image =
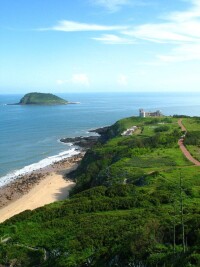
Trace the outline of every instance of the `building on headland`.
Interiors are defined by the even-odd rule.
[[[158,110],[154,112],[147,112],[143,110],[145,109],[140,109],[139,112],[139,116],[144,118],[147,117],[159,117],[163,116],[160,110]]]

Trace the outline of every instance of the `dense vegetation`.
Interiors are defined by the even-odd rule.
[[[27,211],[12,218],[0,226],[0,265],[5,266],[41,266],[45,267],[52,266],[62,267],[67,266],[73,267],[78,266],[135,266],[140,267],[147,266],[152,267],[156,266],[179,267],[200,266],[200,168],[193,166],[182,154],[178,146],[177,142],[181,135],[177,122],[177,118],[133,118],[122,119],[108,129],[103,144],[99,144],[87,152],[80,166],[72,175],[76,182],[76,186],[71,193],[70,199],[42,207],[33,211]],[[124,130],[135,125],[139,127],[133,136],[124,137],[120,135]],[[184,118],[184,123],[189,128],[196,118]],[[195,121],[196,128],[192,127],[196,131],[200,125],[199,121]]]
[[[42,93],[28,93],[20,100],[19,104],[22,105],[51,105],[68,104],[68,101],[65,100],[59,97],[52,94]]]

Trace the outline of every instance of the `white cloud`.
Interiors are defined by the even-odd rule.
[[[115,12],[119,10],[122,6],[130,4],[130,1],[128,0],[91,0],[92,3],[103,7],[110,11],[111,12]]]
[[[72,77],[72,83],[79,85],[89,86],[90,85],[90,81],[88,75],[84,73],[80,73],[78,74],[74,74]]]
[[[149,41],[159,43],[174,43],[191,42],[195,42],[199,41],[200,35],[200,22],[194,22],[178,24],[169,22],[170,23],[154,24],[147,24],[136,27],[133,31],[125,31],[124,34],[132,37]]]
[[[88,0],[94,5],[101,6],[107,10],[112,13],[119,11],[123,6],[146,6],[150,4],[153,4],[148,1],[144,0]]]
[[[127,86],[128,84],[128,79],[126,75],[122,74],[120,74],[117,81],[119,85],[123,86]]]
[[[49,30],[70,32],[87,31],[111,31],[111,34],[104,34],[98,37],[93,37],[92,39],[105,44],[132,44],[139,40],[151,42],[159,44],[170,44],[172,47],[168,54],[162,55],[158,55],[156,59],[163,62],[187,61],[197,59],[199,60],[198,49],[200,45],[200,0],[190,0],[191,7],[184,11],[178,12],[172,12],[162,17],[162,21],[159,23],[150,23],[134,26],[112,26],[93,24],[64,20],[59,22],[58,24],[50,28],[40,30]],[[108,8],[118,8],[123,5],[131,3],[130,1],[122,0],[95,0],[95,4],[102,5]],[[114,35],[113,31],[117,31],[118,33]]]
[[[136,43],[132,40],[127,38],[123,38],[113,34],[105,34],[100,37],[97,37],[91,38],[97,41],[99,41],[105,44],[127,44],[125,45],[130,44]]]
[[[172,20],[172,21],[181,22],[187,21],[199,18],[200,16],[200,1],[198,0],[192,0],[188,1],[191,2],[192,6],[191,8],[186,11],[177,12],[173,12],[164,18]]]
[[[124,26],[110,26],[94,24],[82,23],[73,21],[63,20],[61,21],[59,21],[58,24],[52,27],[48,28],[42,28],[38,30],[43,31],[50,31],[48,30],[57,31],[71,32],[86,31],[111,31],[120,30],[124,30],[128,27]]]
[[[187,61],[192,60],[200,60],[199,52],[200,44],[200,0],[190,0],[192,6],[188,10],[179,12],[173,12],[162,18],[163,22],[159,23],[145,24],[136,26],[130,30],[123,31],[123,34],[126,36],[151,42],[175,45],[168,54],[164,55],[158,55],[157,57],[160,61],[167,62]]]
[[[164,62],[168,62],[166,63],[173,62],[179,62],[195,60],[200,60],[200,44],[185,44],[187,45],[182,45],[175,48],[167,55],[158,55],[157,58]]]
[[[70,79],[58,79],[56,82],[57,85],[61,86],[67,84],[81,85],[88,86],[90,85],[90,81],[88,75],[84,73],[76,73],[72,75]]]

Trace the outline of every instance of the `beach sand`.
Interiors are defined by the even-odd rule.
[[[57,173],[52,173],[48,175],[43,179],[26,194],[24,195],[20,198],[9,204],[0,210],[0,222],[3,222],[8,219],[15,215],[20,213],[26,210],[32,210],[45,205],[56,201],[63,200],[67,198],[69,194],[69,191],[74,185],[75,184],[71,181],[64,180],[62,175]]]
[[[67,173],[77,168],[78,165],[84,154],[81,154],[68,159],[67,159],[55,164],[51,165],[48,169],[44,170],[40,170],[40,173],[33,173],[20,178],[15,181],[4,188],[1,189],[0,193],[0,202],[1,206],[0,211],[0,223],[1,223],[15,215],[20,213],[26,210],[32,210],[50,203],[57,201],[66,199],[69,195],[69,192],[75,184],[74,182],[66,178]]]

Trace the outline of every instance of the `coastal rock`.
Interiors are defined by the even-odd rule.
[[[99,135],[97,136],[91,136],[83,137],[83,136],[71,138],[64,138],[60,139],[61,142],[66,143],[73,143],[73,145],[78,146],[84,149],[88,149],[92,147],[98,143],[103,141],[107,139],[107,135],[110,128],[111,127],[108,126],[99,128],[96,129],[88,131],[92,133],[96,133]]]
[[[110,126],[106,126],[104,127],[99,128],[92,130],[88,131],[91,132],[93,132],[99,134],[99,135],[103,135],[107,134],[107,133],[110,128]]]
[[[61,142],[66,143],[73,143],[73,144],[82,148],[86,148],[84,149],[90,148],[96,144],[98,143],[100,136],[94,136],[84,137],[80,136],[82,137],[66,138],[64,138],[60,139]]]
[[[104,127],[99,128],[92,130],[88,131],[90,132],[93,132],[98,134],[99,136],[100,134],[100,139],[98,139],[102,142],[106,142],[104,141],[108,140],[109,136],[109,133],[111,128],[110,126],[106,126]]]

